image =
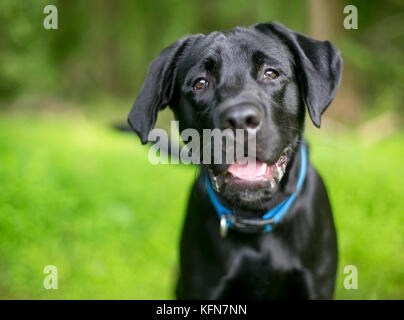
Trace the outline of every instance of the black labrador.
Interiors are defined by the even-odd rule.
[[[177,289],[178,299],[221,299],[236,298],[259,299],[331,299],[333,295],[337,264],[337,241],[329,199],[323,181],[307,160],[306,144],[303,139],[305,112],[305,105],[315,126],[320,127],[321,116],[335,96],[342,72],[342,60],[338,51],[329,41],[318,41],[291,30],[277,23],[258,24],[245,28],[238,27],[230,31],[192,35],[177,41],[163,51],[150,65],[148,75],[129,115],[129,124],[145,144],[148,140],[148,134],[155,124],[158,112],[169,104],[179,122],[179,129],[193,128],[200,132],[204,129],[244,129],[256,137],[256,161],[260,172],[244,170],[241,165],[224,163],[203,165],[191,193],[181,242],[180,261],[180,274]]]

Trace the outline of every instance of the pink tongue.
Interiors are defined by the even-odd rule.
[[[232,175],[241,179],[251,179],[259,177],[266,174],[263,171],[263,163],[259,161],[258,161],[254,163],[247,163],[243,164],[235,163],[231,165],[230,166],[227,171],[231,173]]]

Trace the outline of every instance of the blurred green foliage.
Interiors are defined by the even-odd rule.
[[[72,122],[52,119],[11,117],[0,121],[0,214],[0,298],[55,299],[99,299],[103,298],[150,299],[173,299],[177,273],[179,240],[188,194],[197,171],[197,167],[181,165],[151,165],[147,159],[147,149],[129,135],[124,135],[86,121]],[[396,134],[381,142],[366,146],[353,134],[329,135],[310,133],[312,160],[326,181],[332,203],[338,233],[340,257],[336,297],[342,299],[402,299],[404,295],[403,249],[404,217],[402,209],[402,191],[404,169],[402,165],[404,134]],[[43,269],[48,263],[58,267],[59,290],[45,290],[43,286]],[[355,265],[358,269],[358,290],[347,290],[343,288],[344,265]]]
[[[140,88],[150,62],[163,48],[184,35],[230,29],[238,25],[250,25],[258,22],[277,21],[302,32],[308,32],[310,19],[307,1],[295,0],[284,1],[272,0],[245,1],[241,0],[208,0],[195,2],[178,0],[124,1],[93,0],[89,1],[70,0],[30,1],[3,0],[0,4],[0,23],[2,27],[0,41],[0,100],[11,99],[26,94],[56,96],[65,99],[78,99],[111,95],[133,99]],[[353,68],[356,75],[357,86],[365,97],[365,107],[398,109],[404,100],[404,36],[403,32],[404,2],[396,0],[381,1],[335,0],[341,9],[335,13],[340,31],[335,41],[343,53],[347,68]],[[342,29],[343,14],[342,7],[347,4],[357,5],[359,13],[359,30]],[[54,4],[58,7],[59,30],[44,30],[43,25],[45,4]]]
[[[364,98],[364,109],[373,113],[392,109],[404,115],[404,31],[404,1],[400,0],[380,1],[345,0],[344,4],[352,4],[358,7],[358,30],[341,33],[337,43],[344,57],[345,67],[351,67],[355,73],[356,87]]]
[[[165,47],[186,34],[210,32],[216,29],[230,29],[237,25],[248,25],[261,21],[286,18],[294,22],[291,27],[302,28],[304,21],[301,17],[304,4],[296,0],[284,3],[263,0],[257,1],[253,7],[249,2],[238,0],[192,2],[179,0],[125,1],[41,1],[21,1],[5,0],[0,3],[0,24],[7,27],[0,38],[1,43],[0,98],[12,97],[27,92],[39,92],[50,95],[57,94],[70,98],[109,94],[129,96],[132,100],[144,79],[149,62]],[[59,30],[45,30],[42,25],[44,17],[43,8],[47,4],[54,4],[58,7]]]

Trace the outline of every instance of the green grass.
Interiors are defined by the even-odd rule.
[[[368,145],[353,135],[324,136],[318,133],[312,137],[312,161],[326,182],[334,211],[339,243],[340,259],[337,287],[337,298],[346,299],[404,299],[404,194],[403,190],[404,182],[404,133],[398,133],[374,144]],[[358,270],[359,290],[346,290],[343,285],[345,275],[343,271],[345,265],[355,265]]]
[[[70,122],[48,118],[26,118],[5,116],[0,122],[0,298],[55,299],[119,299],[156,299],[173,298],[178,258],[178,242],[189,190],[197,171],[195,167],[170,165],[152,166],[148,161],[146,147],[141,146],[134,136],[115,132],[98,124],[81,121]],[[311,135],[311,158],[326,182],[332,201],[339,239],[340,257],[337,298],[349,299],[404,298],[404,240],[403,236],[404,134],[397,134],[372,146],[365,146],[352,134],[324,135],[321,131]],[[359,274],[359,290],[346,290],[343,286],[343,267],[348,264],[357,266]],[[45,290],[43,286],[43,270],[46,265],[58,266],[59,290]]]

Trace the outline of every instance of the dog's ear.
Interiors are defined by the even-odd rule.
[[[329,41],[319,41],[306,36],[289,29],[278,23],[272,23],[270,24],[260,24],[254,25],[258,30],[265,33],[269,30],[283,41],[291,51],[295,60],[301,91],[312,121],[316,127],[320,127],[321,121],[321,116],[330,104],[334,98],[339,84],[342,72],[342,61],[339,50],[334,47]]]
[[[139,136],[143,144],[147,144],[149,132],[153,129],[156,122],[158,112],[169,104],[173,95],[176,72],[176,63],[191,37],[187,37],[177,41],[162,51],[158,57],[149,65],[148,73],[140,92],[128,116],[128,122],[131,127]]]

